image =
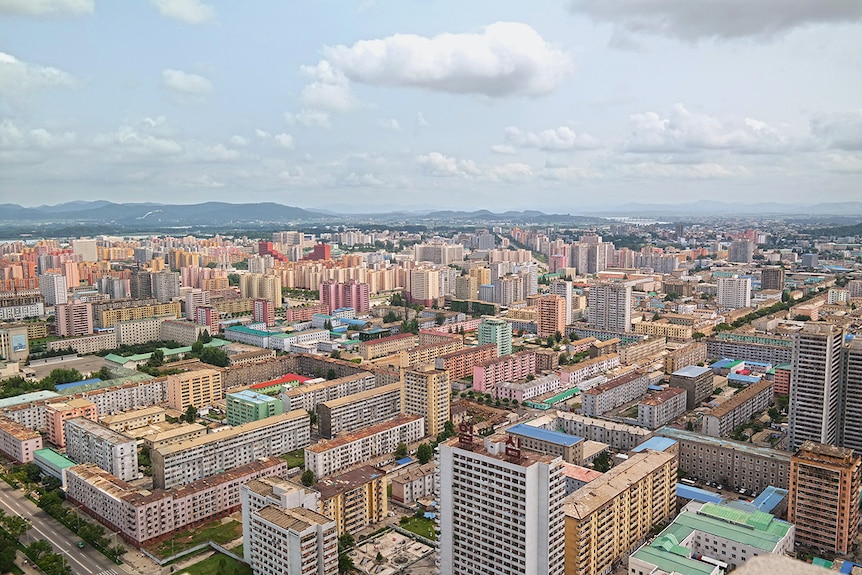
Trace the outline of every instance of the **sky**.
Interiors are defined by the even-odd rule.
[[[271,201],[298,207],[358,211],[404,207],[446,209],[530,209],[576,213],[579,208],[644,203],[777,201],[799,203],[862,201],[862,2],[855,0],[479,0],[374,1],[0,0],[0,201],[30,206],[80,200],[178,203]]]

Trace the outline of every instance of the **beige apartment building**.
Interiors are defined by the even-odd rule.
[[[404,399],[403,408],[405,413],[417,415],[424,417],[425,423],[425,435],[435,437],[444,430],[444,423],[450,419],[450,402],[451,386],[448,371],[435,369],[431,366],[425,365],[404,372]]]
[[[163,303],[148,305],[109,309],[94,309],[95,324],[94,327],[104,328],[113,326],[119,322],[155,317],[155,316],[172,315],[179,318],[181,315],[181,304],[178,302]]]
[[[669,521],[676,513],[677,458],[674,453],[646,450],[632,456],[626,461],[568,496],[564,502],[565,520],[565,572],[569,575],[608,575],[625,555],[632,552],[647,539],[653,526]]]
[[[126,432],[151,425],[155,423],[160,423],[165,421],[165,409],[157,406],[151,406],[143,408],[119,413],[111,415],[105,415],[99,418],[100,422],[111,430],[118,432]]]
[[[358,351],[363,360],[371,360],[395,354],[409,349],[415,346],[416,337],[412,334],[399,334],[374,340],[362,342],[358,345]]]
[[[15,461],[22,463],[29,463],[33,461],[35,451],[43,448],[41,434],[5,417],[0,417],[0,451]]]
[[[336,521],[339,536],[346,533],[355,534],[364,528],[382,521],[388,514],[387,480],[385,472],[373,466],[365,466],[349,472],[320,480],[313,486],[320,494],[320,505],[319,512]]]
[[[403,413],[404,397],[404,389],[402,383],[394,383],[322,403],[317,406],[319,432],[322,437],[329,439],[340,433],[355,431],[379,423]]]
[[[184,411],[189,405],[198,408],[208,406],[224,398],[224,394],[220,370],[214,369],[201,369],[180,374],[167,376],[167,391],[168,403],[171,408]]]

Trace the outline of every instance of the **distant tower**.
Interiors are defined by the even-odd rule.
[[[479,345],[493,343],[497,344],[498,356],[508,355],[512,353],[512,328],[510,323],[502,319],[489,317],[485,317],[480,323],[478,327],[478,341]]]

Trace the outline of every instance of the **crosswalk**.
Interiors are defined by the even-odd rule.
[[[117,571],[114,569],[108,569],[110,570],[105,570],[95,575],[118,575]]]

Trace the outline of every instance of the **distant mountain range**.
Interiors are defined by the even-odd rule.
[[[731,216],[735,214],[741,214],[758,216],[763,215],[799,215],[812,216],[835,215],[845,216],[862,215],[862,202],[843,202],[808,204],[798,204],[771,202],[744,203],[740,202],[725,202],[709,200],[701,200],[694,202],[675,204],[629,203],[611,207],[591,207],[582,209],[581,213],[612,216],[642,217],[701,216],[713,215],[720,216]]]

